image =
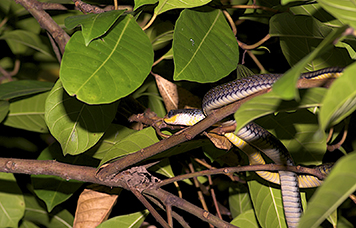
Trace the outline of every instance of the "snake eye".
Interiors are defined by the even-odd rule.
[[[167,118],[171,118],[174,114],[173,110],[172,110],[168,112],[167,117]]]

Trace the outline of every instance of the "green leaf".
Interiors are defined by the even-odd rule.
[[[163,104],[162,97],[161,97],[157,88],[157,84],[153,83],[147,88],[148,104],[148,108],[157,114],[158,117],[163,117],[165,116],[167,112],[164,105]]]
[[[45,205],[43,205],[43,203],[38,201],[34,196],[30,195],[25,195],[24,197],[26,206],[24,219],[32,222],[36,224],[40,224],[47,228],[71,228],[73,224],[74,218],[72,214],[66,210],[58,208],[57,210],[57,208],[50,213],[48,213],[45,209]]]
[[[148,209],[143,211],[134,213],[131,214],[118,216],[110,219],[97,226],[97,228],[110,228],[114,227],[127,228],[139,228],[149,213]]]
[[[101,104],[113,102],[131,93],[141,85],[150,71],[153,61],[153,52],[151,44],[148,38],[131,15],[120,18],[116,25],[106,35],[99,39],[94,40],[86,47],[83,41],[82,32],[76,32],[67,43],[61,66],[60,75],[64,88],[71,96],[75,96],[82,101],[91,104]]]
[[[106,12],[97,14],[93,14],[81,15],[69,17],[65,19],[65,25],[68,29],[72,29],[76,27],[79,23],[82,27],[82,34],[84,38],[85,45],[88,46],[91,41],[105,34],[109,29],[115,22],[119,17],[121,15],[126,11],[124,10],[114,10]]]
[[[319,128],[317,117],[307,110],[303,109],[294,112],[280,113],[274,116],[270,115],[261,119],[256,122],[272,133],[285,145],[297,164],[310,165],[318,165],[322,163],[322,160],[326,150],[326,136],[320,137],[313,137]]]
[[[134,0],[135,4],[134,5],[134,11],[140,7],[144,5],[149,5],[154,4],[159,1],[157,0]]]
[[[317,189],[317,190],[309,202],[308,206],[304,214],[301,218],[300,222],[299,227],[311,227],[309,228],[317,227],[324,221],[326,217],[332,213],[340,204],[346,200],[348,196],[356,190],[356,165],[355,167],[356,159],[356,153],[355,152],[343,157],[336,163],[328,177],[325,180],[322,186]]]
[[[82,182],[74,180],[64,180],[60,177],[48,175],[31,175],[32,184],[33,184],[34,191],[39,198],[43,200],[46,204],[48,212],[51,212],[54,207],[63,202],[73,195],[73,193],[79,189],[82,185]],[[74,157],[68,156],[64,157],[61,150],[59,143],[55,143],[43,150],[37,160],[54,160],[65,163],[70,164],[76,164],[80,163],[84,164],[88,166],[90,164],[80,161],[83,160],[83,156],[78,156]]]
[[[44,44],[40,36],[31,32],[23,30],[17,30],[13,31],[10,31],[3,34],[5,35],[0,36],[0,40],[9,40],[26,46],[34,49],[48,56],[52,57],[52,53],[49,48],[49,47]]]
[[[212,0],[191,0],[187,1],[173,0],[159,0],[159,3],[155,9],[154,13],[157,15],[161,14],[169,10],[181,8],[191,8],[195,7],[202,6],[210,2]]]
[[[131,134],[119,141],[117,141],[105,155],[105,156],[102,160],[99,166],[100,166],[107,162],[118,158],[138,151],[155,143],[159,141],[153,128],[149,127],[144,129],[140,131],[132,131],[132,134]]]
[[[21,228],[39,228],[39,225],[38,227],[35,223],[25,220],[24,220],[20,223],[22,224],[18,227]]]
[[[12,1],[10,0],[4,0],[0,2],[0,8],[6,15],[10,9],[10,8]]]
[[[279,36],[282,50],[284,55],[291,66],[296,64],[320,44],[324,38],[334,30],[330,27],[325,25],[313,17],[302,15],[293,15],[290,13],[281,13],[283,14],[278,14],[272,17],[270,23],[270,36]],[[311,60],[305,68],[306,70],[311,71],[329,67],[331,62],[335,66],[342,66],[346,65],[352,61],[346,49],[344,48],[333,47],[331,49]]]
[[[239,227],[260,228],[258,227],[260,227],[257,220],[253,209],[250,209],[246,211],[239,215],[231,221],[231,224],[236,226]]]
[[[117,108],[118,102],[106,105],[89,105],[79,101],[73,97],[70,97],[64,90],[61,82],[59,79],[50,93],[46,102],[45,117],[46,122],[51,133],[58,141],[61,145],[64,155],[68,154],[75,155],[82,153],[97,143],[109,126],[115,115]]]
[[[0,85],[0,99],[10,99],[22,96],[34,94],[51,90],[53,86],[53,83],[49,82],[30,80],[21,80],[19,81],[13,81],[3,84]]]
[[[331,15],[326,11],[317,3],[311,4],[308,2],[305,4],[289,8],[290,12],[294,14],[295,15],[306,15],[314,17],[325,25],[333,27],[339,27],[343,26],[343,23]],[[316,28],[314,29],[319,29],[317,28]]]
[[[319,118],[322,131],[326,129],[326,128],[336,124],[349,115],[356,109],[356,86],[355,82],[356,78],[355,76],[356,70],[356,64],[354,63],[345,69],[341,77],[336,80],[331,86],[322,103]]]
[[[239,56],[238,46],[235,38],[229,26],[224,17],[222,11],[218,10],[214,10],[207,12],[195,11],[186,9],[181,14],[176,23],[173,42],[173,56],[175,68],[174,71],[174,80],[186,80],[198,82],[214,82],[229,74],[232,70],[236,68],[238,62]]]
[[[280,98],[273,90],[270,92],[254,98],[242,104],[241,106],[234,115],[236,122],[236,129],[237,131],[248,123],[260,117],[277,112],[283,111],[296,110],[294,109],[313,107],[320,106],[327,90],[324,88],[313,88],[305,90],[300,90],[300,101],[285,101]]]
[[[273,228],[278,227],[280,228],[287,227],[285,220],[283,207],[280,189],[273,188],[268,182],[263,181],[264,185],[255,180],[248,182],[250,192],[250,196],[252,200],[255,210],[256,216],[259,222],[263,228]]]
[[[296,83],[299,78],[301,73],[307,64],[321,54],[333,47],[332,42],[339,38],[345,30],[347,26],[345,26],[332,31],[320,44],[317,48],[305,57],[289,70],[285,74],[282,78],[277,81],[273,86],[273,90],[282,98],[288,100],[295,98],[299,99],[296,87]]]
[[[7,101],[0,101],[0,122],[2,122],[5,118],[7,115],[9,111],[9,102]]]
[[[174,31],[172,30],[170,30],[156,37],[152,40],[152,44],[153,50],[157,50],[161,49],[168,44],[173,40]]]
[[[45,102],[49,93],[49,92],[39,94],[28,97],[25,97],[18,100],[14,100],[10,101],[9,113],[7,117],[4,122],[4,126],[5,125],[12,127],[26,130],[36,132],[44,133],[48,132],[47,126],[44,119],[45,109]]]
[[[25,204],[23,196],[21,191],[16,182],[16,180],[13,174],[0,172],[0,227],[18,227],[18,224],[24,214],[25,208]]]
[[[161,160],[159,163],[149,168],[149,171],[152,171],[163,175],[169,178],[175,177],[174,173],[173,172],[172,167],[171,167],[169,159],[166,158],[166,159]]]
[[[248,190],[244,185],[238,183],[236,184],[235,184],[229,188],[229,204],[232,217],[235,218],[240,215],[252,209],[252,205]]]
[[[355,2],[351,1],[328,0],[327,0],[318,0],[318,3],[327,11],[342,22],[351,26],[356,29],[356,17],[355,13],[356,9],[356,5]]]
[[[134,132],[136,131],[120,125],[115,124],[111,124],[106,131],[98,143],[93,147],[88,150],[88,154],[92,154],[93,158],[100,159],[100,161],[111,148],[115,143],[123,139]]]

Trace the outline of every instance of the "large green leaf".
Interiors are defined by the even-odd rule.
[[[96,144],[109,126],[115,115],[118,103],[118,102],[106,105],[89,105],[79,101],[73,97],[70,97],[64,90],[61,82],[59,79],[50,93],[46,102],[45,117],[46,122],[52,134],[58,141],[61,145],[64,155],[69,154],[76,155],[85,151]]]
[[[97,228],[110,228],[114,227],[127,228],[139,228],[149,213],[148,209],[147,211],[146,209],[145,211],[133,213],[131,214],[118,216],[110,219],[97,226]]]
[[[19,81],[14,81],[3,84],[0,85],[0,99],[10,99],[22,96],[34,94],[50,90],[53,86],[53,83],[49,82],[30,80],[21,80]]]
[[[197,11],[185,9],[181,14],[176,23],[173,44],[173,57],[175,66],[174,75],[174,80],[186,80],[200,82],[213,82],[218,80],[230,73],[237,65],[239,57],[238,46],[235,38],[221,10],[203,11]]]
[[[176,177],[175,176],[171,166],[170,162],[168,158],[165,158],[155,165],[149,168],[150,173],[151,172],[155,172],[167,177],[170,178]]]
[[[157,15],[158,15],[165,12],[169,10],[181,8],[191,8],[195,7],[202,6],[210,2],[212,0],[191,0],[187,1],[173,0],[159,0],[159,4],[158,5],[155,9],[154,13]]]
[[[0,101],[0,122],[2,122],[4,120],[8,113],[9,109],[9,102],[7,101]]]
[[[355,15],[356,9],[356,3],[353,1],[343,0],[345,1],[335,0],[318,0],[318,2],[323,8],[342,22],[346,24],[348,24],[354,28],[356,28],[356,13]]]
[[[72,228],[72,223],[73,225],[74,218],[72,214],[66,210],[60,208],[56,209],[50,213],[46,212],[45,205],[32,195],[24,195],[26,207],[24,219],[41,225],[47,228]]]
[[[134,5],[134,11],[140,7],[146,5],[154,4],[159,1],[157,0],[134,0],[135,4]]]
[[[82,27],[82,34],[84,38],[85,45],[88,46],[91,41],[105,34],[109,29],[115,22],[119,17],[119,16],[125,12],[125,10],[113,10],[106,12],[97,14],[93,14],[81,15],[69,17],[65,19],[65,25],[68,29],[72,29],[80,24]]]
[[[299,95],[295,85],[304,69],[307,65],[311,61],[318,56],[319,56],[326,51],[331,49],[333,47],[332,43],[342,35],[346,28],[346,26],[333,30],[311,53],[306,56],[294,66],[289,70],[285,74],[285,75],[274,84],[273,87],[274,92],[283,98],[289,100],[295,98],[299,99]]]
[[[319,128],[317,117],[307,110],[303,109],[295,112],[288,113],[280,113],[274,116],[270,115],[255,122],[261,124],[265,128],[272,132],[286,147],[294,159],[296,164],[311,165],[319,165],[321,162],[326,150],[326,136],[320,137],[313,137]]]
[[[149,127],[144,129],[140,131],[134,131],[121,140],[116,142],[105,155],[100,164],[101,165],[107,162],[120,157],[136,152],[157,142],[159,141],[153,128]]]
[[[31,175],[32,184],[33,184],[34,191],[39,198],[43,200],[46,204],[48,212],[51,212],[54,207],[63,202],[67,200],[77,190],[82,186],[82,182],[74,180],[64,180],[59,177],[55,176],[47,175]],[[84,165],[89,166],[90,160],[88,159],[83,162],[84,157],[81,155],[75,157],[69,156],[64,157],[61,150],[59,143],[54,143],[48,147],[42,152],[38,158],[38,160],[54,160],[65,163],[69,164]]]
[[[17,30],[13,31],[10,31],[3,34],[5,35],[0,36],[0,40],[5,40],[10,41],[21,44],[34,49],[48,56],[52,57],[52,53],[47,45],[44,44],[40,36],[31,32],[23,30]]]
[[[253,209],[249,209],[238,216],[231,221],[231,224],[236,226],[239,227],[257,228],[259,228],[260,227],[257,220]]]
[[[123,139],[136,131],[117,124],[111,124],[103,136],[97,144],[93,147],[89,149],[88,153],[91,154],[94,158],[102,160],[106,154],[111,148],[115,143]]]
[[[231,212],[232,217],[234,218],[252,209],[252,205],[248,190],[244,185],[237,183],[236,183],[229,188],[229,208]]]
[[[270,36],[279,36],[282,50],[284,55],[291,66],[295,65],[297,63],[319,45],[324,38],[333,30],[331,27],[325,25],[313,17],[310,16],[300,15],[295,16],[290,13],[281,13],[283,14],[278,14],[272,17],[270,23]],[[333,48],[309,62],[305,68],[310,71],[328,67],[331,65],[338,66],[344,66],[351,62],[351,59],[346,49],[344,48],[333,47]]]
[[[10,173],[4,173],[0,172],[0,227],[18,227],[19,220],[23,217],[25,210],[25,204],[23,196],[21,191],[16,182],[14,175]]]
[[[26,220],[22,220],[21,225],[20,224],[19,228],[39,228],[39,226],[38,226],[34,223]]]
[[[248,182],[250,192],[250,196],[252,200],[255,210],[256,216],[258,220],[260,225],[264,228],[273,228],[278,227],[280,228],[287,227],[285,220],[283,207],[280,189],[273,188],[269,183],[265,182],[262,184],[255,180]]]
[[[323,101],[319,117],[321,128],[323,130],[331,125],[335,125],[336,124],[349,115],[356,109],[356,75],[356,64],[354,63],[345,69],[342,76],[335,81],[330,88]]]
[[[82,101],[91,104],[99,104],[110,103],[119,99],[131,93],[141,85],[150,71],[153,61],[153,52],[151,44],[148,38],[131,15],[120,18],[115,26],[104,36],[99,39],[94,40],[86,47],[84,41],[82,32],[76,32],[67,43],[61,66],[60,75],[64,88],[71,96],[75,96]]]
[[[283,101],[273,90],[269,93],[258,96],[242,104],[241,106],[237,111],[234,116],[236,121],[236,130],[240,130],[239,129],[255,119],[270,114],[280,111],[285,111],[294,110],[300,108],[304,108],[320,106],[326,92],[326,88],[312,88],[305,90],[300,90],[300,99],[298,102],[294,101]]]
[[[331,15],[326,11],[317,3],[311,4],[308,2],[305,4],[292,7],[289,8],[289,11],[295,15],[306,15],[314,17],[325,25],[333,27],[340,27],[344,25],[337,19]]]
[[[332,213],[348,196],[356,190],[356,165],[355,167],[356,159],[356,153],[354,152],[340,159],[333,168],[331,172],[324,182],[322,186],[317,189],[317,190],[309,202],[307,209],[302,217],[300,221],[299,227],[308,227],[312,228],[317,227],[324,221],[326,217]]]
[[[49,93],[49,92],[39,94],[28,97],[24,97],[20,99],[10,101],[10,105],[9,109],[10,111],[7,117],[4,122],[5,125],[26,130],[30,131],[39,132],[43,133],[48,132],[47,126],[44,119],[45,109],[45,102]]]

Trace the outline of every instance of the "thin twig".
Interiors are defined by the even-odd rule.
[[[228,167],[217,169],[205,170],[173,177],[169,179],[163,180],[155,185],[157,187],[161,187],[165,185],[170,184],[175,181],[179,181],[200,176],[214,175],[218,174],[235,173],[250,171],[289,171],[300,174],[307,174],[315,176],[322,181],[326,176],[325,174],[321,173],[319,169],[310,168],[298,166],[287,166],[272,164],[267,164],[265,165],[251,165],[235,167]]]
[[[197,190],[198,197],[201,203],[204,210],[208,211],[208,208],[205,201],[202,191],[200,189],[200,185],[198,179],[197,181],[197,177],[193,177],[193,181],[195,186]],[[191,173],[194,173],[195,172],[192,163],[189,163],[188,166]]]
[[[157,16],[157,15],[155,12],[150,20],[142,29],[144,31],[152,25],[155,20]]]
[[[173,227],[172,213],[172,209],[171,205],[167,204],[169,205],[166,205],[167,219],[168,223],[170,227]]]
[[[246,50],[249,55],[253,60],[256,64],[260,70],[262,72],[266,72],[265,68],[263,66],[259,61],[255,55],[249,50]]]
[[[4,26],[8,20],[8,17],[4,17],[2,21],[0,23],[0,28]]]
[[[259,9],[272,12],[274,13],[278,13],[279,11],[268,7],[255,5],[254,4],[252,5],[236,5],[224,6],[225,10],[226,8],[243,9]]]
[[[250,45],[248,45],[238,40],[237,40],[240,47],[245,50],[249,50],[254,49],[258,47],[271,38],[270,34],[267,34],[266,36],[254,44]]]
[[[154,189],[150,188],[145,190],[144,193],[152,196],[159,199],[167,204],[169,204],[176,207],[188,212],[189,213],[196,216],[202,220],[207,222],[217,227],[231,228],[235,228],[237,227],[227,222],[222,220],[210,213],[192,204],[185,200],[173,195],[170,193],[162,189]]]
[[[234,36],[236,36],[237,32],[236,26],[234,22],[229,13],[225,10],[223,10],[223,12],[229,23],[232,29]]]
[[[131,192],[135,195],[138,200],[147,208],[156,220],[157,221],[158,221],[162,227],[166,228],[170,228],[170,226],[168,224],[159,214],[152,206],[142,195],[140,192],[135,189],[131,187],[130,188]]]
[[[208,179],[210,187],[211,196],[213,200],[216,211],[219,218],[222,219],[222,218],[218,204],[216,197],[214,188],[213,187],[213,182],[211,177],[209,174]]]
[[[0,78],[0,83],[5,78],[10,81],[13,81],[12,77],[16,75],[18,72],[20,68],[20,60],[16,59],[15,61],[13,70],[10,72],[8,72],[0,66],[0,73],[3,74],[3,77]]]
[[[172,210],[171,215],[172,213],[173,218],[175,218],[183,228],[190,228],[190,227],[186,221],[185,222],[184,218]],[[146,197],[160,208],[164,211],[167,209],[155,198],[150,195],[146,194],[145,195]]]
[[[346,123],[345,128],[343,132],[343,135],[341,139],[338,143],[331,145],[327,145],[327,150],[331,152],[333,152],[335,150],[340,148],[341,146],[345,141],[347,137],[348,133],[348,123],[347,125]]]

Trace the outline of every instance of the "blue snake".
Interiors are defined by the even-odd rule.
[[[168,113],[164,120],[167,124],[191,126],[202,120],[213,110],[242,99],[263,90],[271,88],[272,86],[283,74],[260,74],[236,80],[216,87],[208,91],[205,95],[202,102],[202,110],[198,109],[189,109],[173,110]],[[251,122],[239,130],[236,134],[232,133],[224,133],[225,137],[229,139],[232,143],[246,153],[249,159],[250,164],[266,164],[260,153],[261,151],[272,160],[275,164],[289,166],[295,165],[288,151],[282,143],[270,133],[255,123]],[[289,171],[280,171],[276,173],[264,171],[258,171],[257,174],[268,181],[281,185],[282,199],[287,225],[290,228],[297,228],[302,212],[302,207],[299,188],[315,187],[320,185],[321,181],[316,177],[309,175],[298,175]],[[343,68],[335,67],[301,74],[301,79],[312,79],[337,78],[342,74]],[[321,169],[329,169],[322,166]]]

